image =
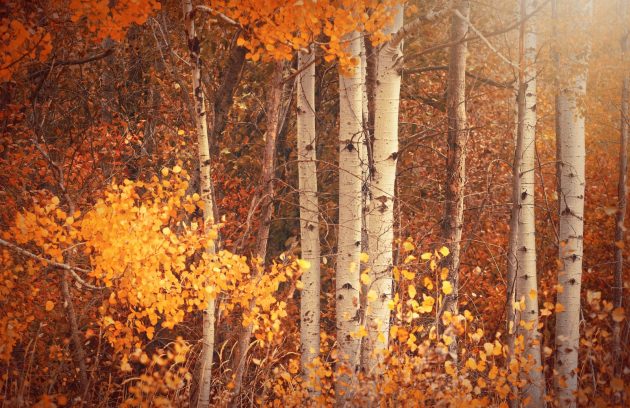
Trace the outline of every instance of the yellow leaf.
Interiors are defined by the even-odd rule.
[[[433,282],[428,277],[424,277],[423,283],[425,287],[429,290],[432,290],[433,288]]]
[[[471,358],[469,358],[466,362],[465,366],[469,368],[472,370],[476,370],[477,366],[477,364],[475,360]]]
[[[453,365],[452,362],[447,360],[444,364],[446,373],[452,376],[455,376],[456,373]]]
[[[301,280],[297,280],[299,281],[296,281],[296,289],[301,290],[304,288],[304,284]]]
[[[625,312],[623,307],[618,307],[613,310],[611,316],[612,314],[613,321],[620,323],[621,322],[625,319]]]
[[[45,309],[46,311],[50,311],[54,309],[55,303],[49,300],[50,301],[47,301],[45,305]]]
[[[179,129],[177,133],[177,134],[181,136],[184,135],[185,131],[181,129]]]
[[[367,331],[364,325],[361,325],[356,333],[354,334],[356,338],[362,338],[368,335]]]
[[[408,288],[408,293],[411,299],[415,298],[415,297],[417,293],[416,289],[414,285],[409,285]]]
[[[560,313],[566,310],[564,306],[560,303],[556,303],[555,308],[556,313]]]
[[[427,260],[431,259],[431,253],[426,252],[421,255],[421,259],[423,260]]]
[[[362,273],[360,277],[362,284],[367,285],[368,285],[371,283],[371,279],[369,275],[366,273]]]
[[[442,284],[442,290],[444,294],[448,295],[452,293],[453,292],[453,288],[450,282],[451,281],[443,281]]]
[[[170,235],[171,231],[169,227],[164,227],[166,228],[162,229],[162,233],[167,236]]]
[[[374,291],[373,289],[368,292],[367,297],[368,301],[372,302],[376,300],[378,297],[378,296],[375,290]]]
[[[360,262],[365,263],[367,263],[369,260],[369,255],[366,253],[362,252],[360,255]]]
[[[415,249],[415,247],[412,242],[406,241],[403,244],[403,248],[405,252],[409,252]]]
[[[172,169],[173,173],[177,174],[181,172],[182,170],[182,168],[178,165],[177,165]]]
[[[306,270],[310,269],[311,265],[312,264],[308,261],[303,259],[299,259],[298,258],[297,263],[301,270]]]
[[[439,249],[440,254],[445,257],[449,255],[450,253],[449,249],[446,247],[444,246]]]
[[[531,289],[529,293],[529,296],[532,301],[535,300],[536,300],[537,296],[537,291],[535,289]]]
[[[493,353],[494,348],[494,344],[492,343],[484,343],[484,349],[487,355],[492,355]]]
[[[415,273],[407,270],[403,270],[402,273],[404,278],[408,280],[413,280],[415,277]]]
[[[491,380],[495,379],[496,378],[499,371],[497,367],[493,365],[488,374],[488,378]]]

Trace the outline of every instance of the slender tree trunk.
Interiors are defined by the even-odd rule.
[[[362,192],[360,150],[363,143],[361,67],[360,59],[361,39],[359,33],[353,32],[346,36],[348,44],[346,51],[359,62],[350,72],[344,72],[345,67],[340,67],[339,80],[340,105],[339,122],[339,214],[338,249],[336,279],[336,313],[337,337],[339,357],[335,385],[338,405],[344,405],[349,398],[359,364],[360,354],[360,339],[356,336],[360,325],[360,263],[362,216]]]
[[[520,316],[517,326],[517,334],[523,338],[524,357],[529,367],[527,371],[527,384],[523,390],[523,399],[528,401],[527,406],[534,407],[544,406],[544,378],[542,370],[540,345],[541,339],[538,329],[539,313],[536,262],[535,215],[535,142],[537,117],[536,112],[537,97],[536,76],[537,37],[534,19],[523,24],[521,30],[521,55],[519,79],[519,129],[518,133],[520,149],[517,153],[518,187],[517,201],[518,207],[517,250],[517,268],[515,286],[517,302],[524,302],[524,308],[520,310]],[[536,9],[536,0],[521,0],[521,20]]]
[[[444,259],[442,266],[448,269],[448,280],[452,283],[453,290],[451,294],[445,295],[440,315],[447,310],[455,316],[458,312],[458,281],[460,258],[460,243],[463,229],[464,191],[466,176],[465,166],[468,134],[465,93],[466,84],[465,79],[467,48],[467,42],[462,42],[450,48],[448,78],[447,86],[448,146],[446,166],[445,207],[445,212],[442,224],[442,236],[445,246],[449,249],[450,255]],[[468,31],[468,24],[462,19],[453,15],[450,34],[451,41],[458,41],[465,37]],[[468,0],[459,0],[456,7],[464,17],[469,18],[470,5]],[[454,340],[451,352],[453,358],[458,357],[453,352],[456,348]],[[440,317],[437,325],[441,325]]]
[[[362,38],[361,59],[362,93],[362,111],[363,141],[360,147],[360,155],[362,175],[361,177],[362,183],[362,236],[361,251],[365,253],[369,253],[368,230],[369,178],[371,163],[371,154],[370,153],[372,145],[368,146],[371,140],[371,134],[369,121],[370,115],[368,92],[368,72],[367,67],[368,63],[367,52],[367,43],[370,41],[365,33]],[[361,264],[361,273],[368,266]],[[362,302],[361,309],[366,308]]]
[[[369,210],[370,196],[369,198],[370,173],[373,168],[372,153],[372,134],[370,124],[370,118],[373,113],[369,109],[375,105],[370,103],[369,94],[368,65],[368,56],[367,52],[370,42],[368,35],[363,33],[361,56],[362,98],[362,112],[363,142],[360,147],[361,177],[362,186],[361,221],[361,252],[369,254],[369,238],[368,234]],[[360,324],[365,326],[367,318],[367,293],[370,287],[362,282],[360,292]],[[362,353],[365,349],[364,344],[365,339],[361,338],[360,364],[361,368],[366,367],[366,356]],[[362,262],[360,266],[360,274],[368,272],[370,267],[369,263]]]
[[[575,74],[560,91],[558,106],[560,114],[559,130],[560,142],[561,188],[558,195],[560,200],[559,255],[561,266],[558,272],[558,283],[561,288],[557,296],[557,302],[563,306],[565,310],[556,313],[556,331],[555,335],[556,351],[555,369],[557,373],[555,380],[556,396],[561,407],[575,407],[578,381],[577,369],[579,344],[580,303],[583,245],[585,174],[585,121],[582,102],[586,94],[588,56],[590,52],[587,36],[587,29],[592,13],[592,0],[571,0],[562,10],[570,16],[575,18],[571,23],[573,34],[579,38],[579,49],[572,49],[566,63],[575,65],[568,68]]]
[[[630,31],[626,24],[621,40],[622,48],[623,78],[621,98],[620,143],[618,194],[618,208],[616,216],[615,243],[615,266],[613,296],[614,308],[620,308],[624,307],[623,298],[623,253],[625,238],[625,216],[627,209],[627,199],[628,143],[630,114],[629,110],[630,100],[630,74],[627,68],[628,55],[628,49],[630,41]],[[613,330],[615,366],[614,368],[615,376],[621,377],[623,364],[621,338],[622,322],[616,322]],[[628,16],[629,0],[621,0],[621,13],[622,23],[626,23]]]
[[[512,204],[510,220],[510,230],[508,242],[507,277],[507,303],[506,307],[507,315],[508,351],[508,357],[506,361],[508,370],[511,366],[512,361],[517,360],[516,347],[517,320],[516,299],[516,290],[518,269],[519,265],[518,258],[519,230],[519,210],[521,185],[520,170],[520,158],[522,155],[523,147],[522,126],[519,124],[523,122],[524,109],[520,109],[524,104],[524,94],[521,87],[517,94],[516,102],[517,108],[517,125],[515,141],[514,156],[512,166]],[[518,388],[513,384],[511,388],[514,398],[509,401],[512,408],[518,408],[519,403],[518,398]]]
[[[400,68],[402,57],[402,41],[394,41],[385,44],[379,48],[377,59],[374,135],[373,136],[373,167],[370,173],[370,201],[368,227],[370,270],[369,274],[370,282],[369,290],[375,292],[376,298],[367,300],[366,327],[368,335],[363,343],[364,369],[367,373],[376,371],[388,346],[390,315],[388,304],[392,297],[393,244],[394,236],[394,202],[397,158],[398,154],[398,119],[401,81]],[[403,6],[398,4],[392,26],[386,30],[391,33],[396,33],[402,28],[403,18]]]
[[[267,253],[267,248],[273,211],[275,160],[278,134],[280,129],[280,115],[283,91],[283,78],[284,62],[276,62],[274,68],[270,91],[268,97],[266,117],[265,148],[262,166],[262,194],[260,203],[261,213],[261,220],[256,243],[256,254],[260,261],[264,264]],[[251,324],[242,328],[239,334],[237,347],[233,359],[234,387],[232,391],[234,396],[238,396],[242,387],[243,377],[246,365],[246,360],[253,328]],[[249,308],[250,312],[255,305],[256,299],[251,299]]]
[[[297,93],[297,140],[298,158],[301,248],[302,258],[310,263],[310,268],[303,272],[301,280],[305,284],[301,293],[300,322],[301,353],[301,366],[305,382],[309,385],[313,397],[319,393],[315,391],[317,382],[316,373],[312,370],[314,361],[319,357],[320,345],[320,258],[319,219],[316,153],[315,104],[315,51],[312,45],[309,53],[299,53],[298,58],[298,69],[301,73],[298,78]]]
[[[211,165],[208,132],[207,117],[204,94],[201,81],[201,71],[202,63],[200,53],[200,42],[197,36],[195,28],[192,0],[183,0],[183,10],[185,22],[185,28],[192,70],[193,103],[195,111],[195,120],[198,143],[198,154],[200,178],[200,195],[204,206],[203,210],[204,230],[208,232],[214,223],[214,201],[211,174]],[[215,336],[215,298],[209,300],[203,315],[202,351],[200,360],[197,399],[197,408],[207,408],[210,403],[210,395],[212,380],[212,370]],[[205,249],[208,254],[215,255],[215,243],[210,243]]]
[[[79,369],[79,377],[83,394],[87,393],[88,384],[88,380],[85,351],[84,350],[73,301],[70,291],[70,287],[69,283],[70,279],[68,271],[64,270],[62,277],[61,286],[64,303],[64,307],[70,324],[71,333],[71,337],[73,345],[73,355],[76,365]]]
[[[228,122],[228,115],[233,103],[233,99],[235,91],[240,81],[245,59],[246,51],[245,47],[233,45],[229,56],[221,76],[221,83],[215,94],[213,106],[214,112],[214,120],[211,141],[217,149],[218,148],[220,139],[225,128]]]
[[[556,189],[558,205],[557,210],[558,220],[560,216],[560,200],[559,196],[561,189],[561,150],[560,125],[562,112],[559,108],[560,96],[560,65],[559,44],[556,43],[559,41],[558,27],[559,23],[558,18],[558,7],[557,0],[552,0],[551,4],[552,8],[553,39],[556,44],[552,47],[552,55],[554,74],[554,83],[555,93],[554,98],[555,116],[554,120],[556,140]]]

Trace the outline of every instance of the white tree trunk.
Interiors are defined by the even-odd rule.
[[[200,177],[200,195],[204,205],[203,214],[205,230],[209,230],[214,223],[214,213],[212,191],[211,170],[205,100],[201,82],[200,42],[196,34],[193,11],[192,0],[183,0],[183,9],[186,34],[192,67],[192,78],[193,98],[198,144],[198,153]],[[202,354],[200,360],[199,383],[197,406],[201,408],[207,408],[210,403],[211,378],[215,336],[215,299],[210,299],[206,307],[203,317]],[[205,251],[210,254],[215,254],[215,248],[211,242]]]
[[[527,406],[534,407],[544,406],[544,377],[542,372],[540,343],[541,339],[538,329],[539,314],[536,260],[535,217],[535,142],[537,117],[536,112],[537,97],[536,82],[536,71],[537,39],[535,19],[521,25],[521,54],[519,81],[520,96],[519,101],[519,126],[517,134],[521,139],[518,144],[521,149],[517,154],[518,178],[519,176],[517,200],[518,206],[517,249],[517,265],[515,285],[517,301],[525,300],[525,308],[521,310],[517,333],[523,336],[524,344],[524,355],[531,367],[528,371],[527,384],[523,390],[523,398],[529,401]],[[536,9],[536,0],[521,0],[521,20]]]
[[[376,75],[375,116],[373,143],[373,167],[370,179],[370,197],[368,227],[370,270],[369,274],[371,283],[369,289],[375,292],[376,298],[366,303],[366,327],[368,335],[363,344],[364,370],[372,373],[378,366],[388,345],[390,314],[388,304],[392,297],[392,283],[394,224],[394,201],[397,159],[398,155],[398,119],[401,81],[400,68],[402,57],[402,42],[394,41],[386,43],[378,49]],[[393,24],[386,30],[390,33],[396,33],[402,28],[403,18],[403,6],[398,4]]]
[[[314,386],[316,381],[312,368],[314,360],[319,356],[320,344],[320,252],[317,185],[316,152],[315,107],[315,54],[314,47],[310,46],[310,53],[299,53],[298,58],[298,71],[301,71],[297,85],[297,135],[301,244],[302,258],[310,263],[310,268],[303,272],[301,280],[305,284],[301,293],[300,324],[302,373],[307,384]]]
[[[363,141],[361,69],[360,61],[361,39],[359,33],[353,32],[346,36],[348,44],[346,51],[359,62],[350,73],[340,71],[339,80],[340,105],[339,122],[339,216],[338,249],[336,279],[336,306],[337,338],[339,355],[337,371],[338,375],[335,383],[338,402],[341,406],[349,397],[359,363],[360,342],[357,335],[360,323],[359,309],[360,303],[360,281],[359,277],[361,242],[361,215],[362,189],[360,152]]]
[[[574,17],[571,22],[572,31],[580,39],[577,46],[571,51],[565,64],[573,75],[561,89],[558,101],[558,107],[560,115],[559,128],[560,147],[561,185],[559,194],[560,206],[559,238],[560,244],[559,256],[561,265],[558,275],[558,284],[563,288],[558,292],[557,301],[565,310],[556,314],[556,356],[555,369],[557,373],[555,380],[556,395],[560,407],[575,407],[578,378],[577,372],[579,341],[580,303],[583,245],[585,174],[585,121],[582,102],[586,94],[588,57],[590,52],[586,31],[592,12],[592,0],[571,0],[563,10],[566,17]]]

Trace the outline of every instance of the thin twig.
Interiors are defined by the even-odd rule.
[[[21,254],[30,258],[50,265],[70,272],[74,278],[78,282],[82,285],[88,288],[96,290],[103,290],[108,289],[105,287],[95,286],[84,281],[76,272],[89,273],[91,272],[89,270],[54,261],[43,257],[33,253],[21,247],[7,241],[0,239],[0,245],[3,245]]]
[[[498,57],[508,64],[520,70],[519,65],[514,63],[506,57],[498,50],[492,44],[470,21],[470,20],[461,14],[458,10],[454,9],[452,13],[466,23],[471,30],[485,43],[489,49],[495,53]]]

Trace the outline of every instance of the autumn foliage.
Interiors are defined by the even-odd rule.
[[[379,357],[378,369],[347,373],[341,369],[335,319],[339,176],[338,68],[347,73],[362,63],[346,51],[349,32],[364,37],[368,54],[392,38],[386,30],[400,1],[260,1],[256,0],[196,2],[194,12],[203,70],[201,90],[191,90],[191,66],[180,1],[9,0],[0,5],[0,403],[4,406],[161,406],[194,406],[199,390],[204,312],[210,299],[216,302],[211,392],[213,406],[332,406],[340,401],[334,385],[356,374],[346,406],[511,406],[530,384],[527,373],[535,364],[526,354],[526,339],[506,322],[507,259],[514,118],[514,87],[518,74],[504,59],[517,60],[513,36],[519,25],[495,34],[512,22],[517,1],[499,0],[473,6],[471,22],[492,44],[469,37],[467,96],[469,143],[461,262],[457,289],[442,264],[451,254],[439,237],[445,200],[446,100],[449,13],[441,14],[445,1],[405,1],[405,19],[422,23],[406,41],[400,104],[392,274],[394,284],[388,344]],[[579,406],[627,406],[630,393],[627,238],[616,242],[618,131],[623,75],[629,68],[616,48],[623,25],[615,20],[614,6],[595,7],[587,98],[579,103],[587,114],[586,199],[577,400]],[[538,300],[545,398],[549,406],[563,406],[554,396],[555,318],[567,309],[555,298],[564,288],[557,284],[559,199],[556,188],[555,75],[551,46],[557,39],[549,6],[537,9],[540,40],[536,175],[536,213],[538,290],[527,295]],[[312,46],[316,62],[316,139],[321,255],[321,346],[307,379],[300,364],[300,277],[312,266],[301,258],[297,168],[295,103],[296,55]],[[274,177],[273,218],[266,257],[256,257],[257,233],[264,221],[261,206],[267,190],[261,181],[267,126],[270,69],[282,60],[284,77]],[[204,225],[193,102],[196,91],[207,97],[215,224]],[[252,325],[242,387],[236,396],[233,362],[241,329]],[[358,300],[363,303],[377,300],[367,252],[360,253]],[[614,305],[614,248],[624,249],[623,306]],[[459,312],[443,311],[445,296],[459,291]],[[366,340],[365,312],[362,308],[355,339]],[[514,310],[525,313],[525,297],[513,303]],[[621,339],[621,353],[613,351],[617,334]]]

